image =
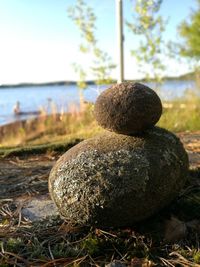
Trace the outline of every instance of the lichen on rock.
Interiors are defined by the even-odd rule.
[[[60,158],[52,170],[49,179],[49,188],[51,195],[62,215],[68,220],[74,223],[83,224],[88,224],[104,226],[127,226],[146,218],[153,214],[169,203],[177,194],[184,184],[187,176],[188,164],[188,160],[187,155],[182,145],[177,137],[171,133],[163,129],[155,127],[137,136],[130,136],[106,132],[100,135],[82,142],[71,149]]]

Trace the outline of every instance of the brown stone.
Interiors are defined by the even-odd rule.
[[[116,84],[101,93],[96,102],[94,111],[95,117],[100,126],[104,128],[117,133],[126,134],[134,134],[145,130],[155,125],[158,121],[162,113],[162,106],[161,101],[155,91],[144,85],[139,83],[130,83],[126,83]]]

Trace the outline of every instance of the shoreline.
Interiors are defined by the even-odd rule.
[[[5,136],[11,133],[14,135],[18,132],[21,130],[19,129],[29,128],[34,130],[35,126],[38,122],[41,122],[49,119],[53,119],[57,121],[61,119],[60,118],[61,114],[57,113],[58,114],[44,115],[40,115],[33,117],[32,117],[25,119],[13,121],[6,124],[0,125],[0,139],[1,139]],[[65,113],[66,116],[69,113]]]
[[[77,85],[78,81],[66,81],[62,80],[64,81],[45,82],[41,82],[37,83],[33,82],[25,82],[14,84],[0,84],[0,89],[4,89],[26,87],[35,87],[56,86],[73,85]],[[193,72],[189,72],[191,73],[187,73],[177,76],[169,76],[163,77],[163,80],[166,81],[170,81],[175,80],[180,81],[195,80],[195,73]],[[142,79],[128,79],[123,82],[147,82],[145,78],[140,78]],[[88,85],[95,85],[97,81],[93,80],[88,80],[84,82]],[[118,80],[114,79],[110,82],[112,83],[116,83],[117,81]],[[154,78],[150,79],[150,82],[155,82]]]

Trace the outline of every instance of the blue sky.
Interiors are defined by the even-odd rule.
[[[1,38],[0,47],[0,84],[10,83],[31,82],[40,82],[64,80],[75,80],[78,78],[72,67],[73,62],[77,62],[81,64],[87,69],[91,60],[90,56],[85,57],[80,54],[78,47],[81,41],[79,31],[67,15],[67,8],[71,5],[75,4],[76,0],[0,0],[0,34]],[[86,2],[93,7],[98,18],[97,23],[97,32],[96,32],[100,47],[108,52],[112,57],[114,62],[116,62],[116,51],[115,0],[87,0]],[[166,40],[177,40],[178,38],[176,29],[182,20],[189,17],[191,10],[195,8],[195,0],[163,0],[161,12],[164,18],[170,18],[166,27],[166,31],[164,36]],[[126,28],[125,33],[125,78],[130,79],[138,78],[140,74],[135,61],[130,55],[130,49],[137,44],[138,41]],[[172,60],[165,63],[170,66],[167,74],[171,75],[185,73],[188,69],[187,64],[180,64]],[[124,17],[129,19],[131,15],[131,0],[123,0],[124,10]],[[116,71],[112,74],[116,79]],[[87,79],[93,78],[90,74]]]

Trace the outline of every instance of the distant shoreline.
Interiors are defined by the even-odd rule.
[[[26,83],[10,84],[6,84],[0,85],[0,89],[14,88],[27,87],[34,87],[57,86],[72,85],[76,85],[77,83],[77,81],[56,81],[54,82],[35,83]],[[174,77],[166,77],[162,78],[166,81],[173,80],[193,80],[195,79],[195,75],[194,72],[190,72],[192,73],[186,73],[186,74]],[[93,80],[89,80],[85,82],[88,85],[95,85],[95,81]],[[128,83],[128,81],[137,82],[145,82],[145,79],[141,79],[139,80],[126,80]],[[113,80],[112,83],[116,83],[116,80]],[[153,78],[151,81],[154,82]]]
[[[53,82],[37,83],[27,83],[11,84],[6,84],[0,85],[0,89],[8,88],[12,88],[27,87],[33,87],[50,86],[56,86],[71,85],[75,85],[78,83],[75,81],[56,81],[58,82]],[[94,81],[88,81],[87,83],[88,85],[93,84],[95,84]]]

